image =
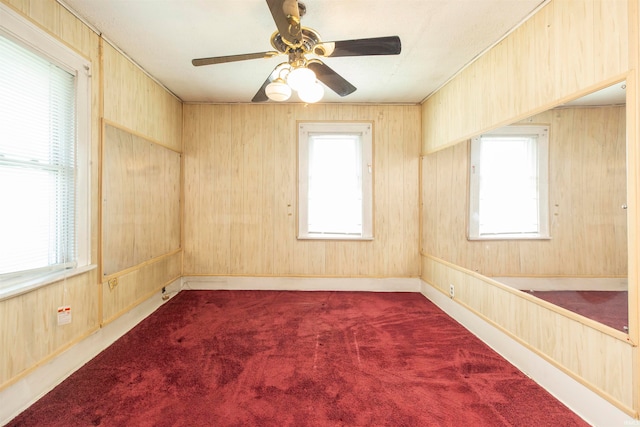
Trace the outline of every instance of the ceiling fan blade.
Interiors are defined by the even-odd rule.
[[[265,102],[269,100],[269,99],[266,94],[265,90],[267,85],[271,82],[270,78],[267,78],[263,84],[254,96],[251,101],[252,103]]]
[[[293,45],[299,44],[302,40],[302,34],[300,22],[300,15],[297,0],[266,0],[277,28],[283,40]]]
[[[216,64],[232,62],[255,59],[268,58],[281,54],[279,52],[271,51],[267,52],[263,52],[247,54],[234,55],[214,57],[193,59],[191,63],[195,66],[199,66]]]
[[[398,55],[401,51],[401,42],[399,36],[389,36],[387,37],[380,37],[363,39],[359,39],[320,43],[314,46],[313,52],[318,55],[329,57],[362,56],[381,55]]]
[[[357,88],[350,83],[325,64],[319,61],[310,61],[307,66],[310,69],[316,74],[317,79],[342,97],[352,94]]]

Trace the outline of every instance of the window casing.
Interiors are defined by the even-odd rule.
[[[469,207],[469,222],[468,239],[473,240],[498,239],[549,239],[548,178],[548,150],[549,130],[548,126],[526,126],[512,125],[472,138],[471,145]]]
[[[90,173],[90,63],[73,51],[5,6],[0,3],[0,202],[3,206],[0,215],[0,298],[11,296],[86,270],[90,267],[90,200],[89,195]]]
[[[372,145],[372,125],[368,123],[314,123],[299,123],[298,152],[299,156],[298,239],[308,239],[369,240],[373,239],[372,209],[373,192]]]

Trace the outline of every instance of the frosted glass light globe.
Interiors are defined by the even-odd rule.
[[[294,68],[287,76],[287,82],[290,87],[294,90],[299,91],[306,86],[313,84],[316,80],[315,73],[311,70],[304,67]]]
[[[285,101],[290,97],[292,92],[291,89],[282,79],[278,78],[266,86],[265,91],[266,94],[269,99],[280,102]]]
[[[298,91],[298,95],[301,100],[306,103],[314,103],[319,101],[323,97],[324,93],[324,88],[319,82],[315,81],[315,82],[311,84],[304,87]]]

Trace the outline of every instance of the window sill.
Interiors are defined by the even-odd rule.
[[[372,241],[375,239],[372,237],[355,236],[341,235],[336,235],[329,234],[325,235],[305,235],[297,237],[298,240],[321,240],[342,241]]]
[[[88,272],[97,268],[97,264],[92,264],[85,266],[69,270],[59,271],[39,276],[26,280],[20,284],[16,284],[3,288],[0,283],[0,301],[18,296],[19,295],[33,291],[41,287],[73,277]]]
[[[553,239],[549,236],[532,236],[510,235],[497,235],[495,236],[466,237],[468,241],[501,241],[506,240],[510,241],[533,240],[543,240],[545,241]]]

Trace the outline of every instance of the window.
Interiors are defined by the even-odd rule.
[[[469,223],[469,239],[542,239],[549,238],[548,213],[548,126],[508,126],[472,139],[471,143]]]
[[[0,297],[16,294],[86,269],[90,256],[89,204],[88,187],[89,183],[90,107],[89,62],[0,3],[0,204]]]
[[[369,240],[373,238],[372,213],[372,125],[368,123],[299,123],[299,216],[299,239],[352,239]]]

